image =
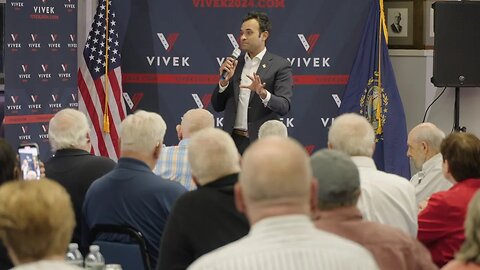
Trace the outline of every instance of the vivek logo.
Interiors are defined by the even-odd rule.
[[[13,42],[17,42],[18,38],[18,34],[16,33],[14,34],[10,34],[11,37]]]
[[[11,101],[12,99],[13,104],[16,104],[18,102],[19,98],[19,96],[10,96]]]
[[[133,104],[132,111],[135,111],[138,106],[144,95],[144,93],[140,92],[133,94],[133,96],[132,101],[134,105]]]
[[[302,34],[298,34],[298,38],[299,38],[304,48],[308,54],[310,54],[317,42],[320,36],[319,34],[312,34],[307,37],[309,38],[304,38],[306,37]]]
[[[227,34],[228,39],[229,37],[230,42],[234,48],[234,49],[238,49],[239,47],[239,37],[237,40],[233,34]]]
[[[41,69],[42,67],[43,72],[47,72],[48,68],[48,64],[41,64]]]
[[[31,99],[33,103],[36,103],[38,99],[38,95],[30,95]]]
[[[21,126],[22,133],[25,134],[28,132],[28,126]]]
[[[67,72],[68,68],[68,64],[61,64],[61,65],[63,72]]]
[[[75,42],[76,38],[76,35],[74,34],[70,34],[69,37],[71,41],[71,42]]]
[[[58,94],[53,94],[51,95],[53,102],[57,102],[58,98]]]
[[[30,34],[31,38],[33,42],[37,42],[37,39],[38,35],[36,34]]]
[[[73,101],[76,102],[77,100],[77,95],[79,94],[76,94],[72,93],[71,96]]]
[[[48,124],[42,124],[41,127],[42,125],[42,129],[44,133],[47,133],[48,131],[48,126],[49,128]]]
[[[172,33],[167,35],[167,37],[162,33],[157,33],[157,35],[163,46],[166,51],[169,52],[173,49],[173,47],[177,40],[179,36],[179,33]]]
[[[305,150],[307,151],[310,156],[314,153],[313,152],[315,149],[316,148],[315,145],[307,145],[306,147],[305,145]]]
[[[340,108],[341,104],[341,100],[338,95],[339,94],[332,94],[332,98],[333,98],[338,108]]]
[[[22,64],[21,66],[24,73],[27,73],[28,69],[28,65],[26,64]]]
[[[125,101],[132,112],[135,111],[138,106],[140,102],[143,98],[144,94],[143,92],[138,92],[133,94],[132,98],[127,94],[129,93],[124,92],[123,95]]]
[[[206,94],[201,97],[203,98],[200,98],[198,94],[192,94],[192,96],[198,108],[202,109],[206,109],[209,105],[211,102],[212,94]]]
[[[52,40],[52,42],[56,42],[58,35],[56,34],[50,34],[50,36]]]

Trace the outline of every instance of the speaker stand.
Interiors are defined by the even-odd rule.
[[[460,87],[455,87],[455,93],[454,112],[454,131],[457,132],[466,132],[466,127],[460,127],[459,121],[460,115]]]

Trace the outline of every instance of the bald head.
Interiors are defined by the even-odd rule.
[[[432,123],[421,123],[412,129],[408,135],[407,144],[408,145],[407,156],[411,158],[415,166],[418,170],[422,169],[423,164],[432,157],[440,152],[440,147],[442,142],[445,137],[445,133]]]
[[[195,133],[188,144],[188,159],[191,169],[192,174],[200,185],[204,185],[220,178],[240,171],[240,164],[238,151],[233,140],[229,134],[219,129],[213,128],[206,128]]]
[[[243,155],[242,164],[242,170],[240,174],[239,180],[245,202],[248,208],[248,203],[263,202],[272,202],[289,200],[301,203],[308,203],[311,185],[312,173],[307,153],[299,143],[292,139],[273,136],[259,140],[252,144]]]
[[[357,114],[352,113],[348,113],[337,117],[331,126],[328,135],[328,141],[329,147],[343,152],[351,156],[363,156],[372,157],[373,155],[375,140],[375,136],[373,128],[366,118]]]
[[[288,133],[287,128],[281,121],[275,120],[269,120],[260,126],[258,136],[259,139],[269,136],[275,136],[288,137]]]
[[[185,113],[182,119],[181,126],[181,132],[183,138],[189,138],[196,132],[203,129],[208,128],[214,128],[214,118],[212,114],[208,111],[204,109],[191,109]]]

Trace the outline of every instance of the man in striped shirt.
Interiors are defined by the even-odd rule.
[[[237,209],[246,215],[252,227],[248,235],[201,257],[188,268],[193,270],[210,269],[260,269],[265,270],[300,269],[304,270],[317,269],[327,269],[331,270],[342,269],[378,269],[370,253],[357,244],[329,233],[316,229],[310,217],[316,196],[316,182],[312,180],[312,172],[306,152],[299,143],[291,139],[272,136],[257,141],[248,148],[243,156],[242,167],[238,183],[235,187],[235,197]]]
[[[162,149],[160,157],[154,170],[155,174],[159,175],[163,178],[178,182],[184,186],[188,190],[192,190],[196,189],[196,185],[192,180],[191,172],[187,157],[187,147],[190,137],[197,131],[207,128],[214,128],[214,119],[212,114],[208,111],[204,109],[192,109],[187,111],[182,118],[181,124],[176,126],[177,134],[180,141],[177,146],[173,146],[165,147]]]

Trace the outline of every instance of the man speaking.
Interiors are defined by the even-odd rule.
[[[212,105],[215,111],[219,112],[224,111],[224,130],[231,135],[241,155],[249,144],[257,138],[259,127],[266,121],[279,118],[279,115],[284,115],[288,113],[291,107],[292,87],[293,82],[292,77],[291,65],[286,59],[268,52],[266,48],[266,42],[271,30],[271,23],[266,13],[250,12],[243,20],[240,31],[240,47],[245,54],[237,59],[233,56],[226,59],[219,69],[221,78],[212,95]]]

